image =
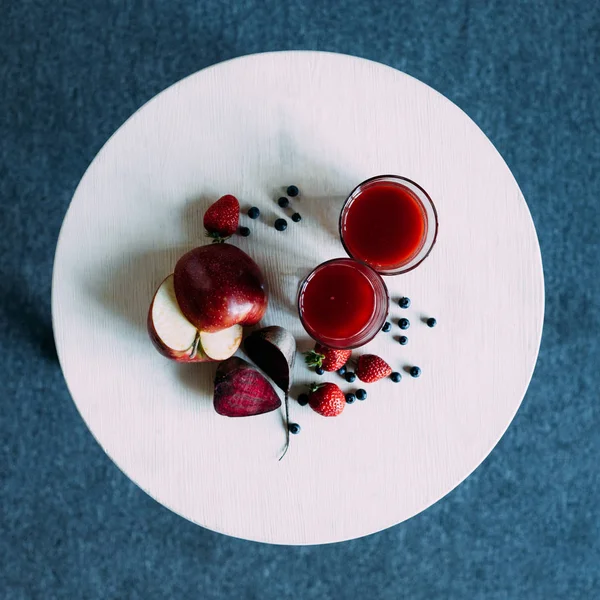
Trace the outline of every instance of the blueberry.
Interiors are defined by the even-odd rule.
[[[406,309],[410,307],[411,301],[408,297],[401,297],[398,303],[401,308]]]
[[[285,208],[289,206],[289,199],[285,197],[280,197],[277,202],[280,207]]]
[[[391,330],[392,326],[390,322],[386,322],[383,327],[382,330],[382,331],[387,333],[388,332]]]
[[[300,433],[301,429],[300,425],[296,423],[290,423],[288,427],[289,432],[294,435]]]
[[[302,218],[300,214],[296,212],[296,213],[293,214],[292,217],[291,216],[293,222],[300,222]]]
[[[410,326],[410,322],[409,320],[405,318],[401,318],[398,322],[400,329],[405,330],[409,328]]]
[[[251,207],[248,211],[248,216],[252,219],[257,219],[260,215],[260,211],[258,207]]]
[[[399,339],[399,344],[402,345],[406,345],[408,342],[408,337],[406,336],[400,336]]]
[[[356,379],[356,375],[354,372],[348,371],[345,374],[345,378],[347,382],[351,383],[355,381]]]
[[[244,237],[248,237],[250,234],[250,229],[247,227],[243,226],[239,228],[239,234]]]
[[[421,369],[417,366],[413,366],[410,370],[410,374],[413,378],[417,378],[419,377],[421,373]]]
[[[355,402],[356,398],[355,394],[349,393],[345,395],[346,403],[351,404]]]
[[[366,400],[367,396],[367,391],[361,388],[356,391],[356,398],[361,401]]]
[[[432,328],[436,326],[437,322],[435,318],[428,318],[426,322],[429,327]]]
[[[324,370],[322,367],[319,367],[315,368],[315,373],[318,375],[323,375],[325,371]]]
[[[390,376],[391,380],[395,383],[396,383],[400,382],[402,377],[400,373],[396,372],[392,372]]]
[[[347,370],[345,366],[343,366],[339,369],[338,369],[337,373],[342,376],[345,375],[345,374]]]
[[[274,225],[276,230],[281,231],[285,231],[287,228],[287,221],[284,219],[280,218],[275,221]]]
[[[290,185],[287,189],[286,191],[287,195],[291,197],[295,197],[299,195],[299,191],[298,187],[294,185]]]
[[[300,394],[297,399],[298,403],[302,406],[306,406],[308,404],[309,400],[308,394],[304,393],[302,394]]]

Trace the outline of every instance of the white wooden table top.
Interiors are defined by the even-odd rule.
[[[53,283],[53,318],[60,361],[73,399],[95,438],[117,465],[148,494],[175,512],[207,528],[241,538],[285,544],[307,544],[340,541],[376,532],[410,518],[447,494],[482,462],[510,424],[526,391],[536,361],[543,323],[544,293],[540,250],[530,214],[512,173],[484,134],[458,107],[424,84],[387,66],[348,56],[314,52],[284,52],[244,57],[203,70],[170,87],[141,108],[111,137],[84,175],[65,218],[56,255]],[[219,416],[212,408],[213,365],[178,365],[156,354],[145,331],[146,312],[154,290],[184,251],[203,243],[202,214],[209,203],[226,192],[238,196],[244,208],[259,206],[263,214],[258,222],[241,217],[253,235],[232,240],[262,266],[271,287],[271,301],[263,325],[281,324],[295,334],[302,350],[310,345],[297,317],[293,301],[300,279],[321,260],[345,255],[337,234],[337,219],[344,197],[359,181],[382,172],[403,175],[420,183],[436,202],[440,226],[437,244],[429,258],[416,271],[386,280],[393,298],[408,294],[413,303],[408,311],[392,306],[391,318],[409,317],[408,346],[397,344],[398,329],[377,336],[365,349],[380,354],[405,375],[399,385],[387,380],[368,386],[369,400],[349,405],[339,418],[326,419],[291,401],[291,418],[302,426],[283,462],[277,460],[285,438],[280,412],[237,420]],[[304,219],[281,234],[271,223],[285,212],[274,201],[292,183],[301,187],[302,198],[292,203]],[[295,389],[315,379],[298,359]],[[422,367],[422,377],[413,380],[402,370],[413,363]],[[354,387],[333,373],[322,378],[343,383],[345,392]],[[439,326],[430,330],[420,319],[435,315]]]

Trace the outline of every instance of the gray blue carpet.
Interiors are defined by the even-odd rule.
[[[600,342],[599,338],[600,278],[600,3],[592,1],[423,0],[415,4],[385,0],[211,0],[83,1],[1,0],[0,7],[0,334],[1,338],[0,597],[4,599],[154,598],[251,599],[443,598],[462,599],[590,599],[600,597]],[[308,548],[274,547],[232,539],[206,531],[170,513],[141,492],[109,461],[87,430],[70,399],[55,356],[50,319],[50,290],[53,255],[61,222],[80,176],[111,133],[145,101],[180,78],[223,59],[259,51],[300,48],[346,52],[390,64],[428,83],[462,107],[491,138],[512,169],[529,203],[539,234],[545,266],[547,306],[543,345],[534,378],[521,410],[495,451],[463,485],[423,514],[388,531],[346,544]]]

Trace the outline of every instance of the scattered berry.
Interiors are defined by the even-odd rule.
[[[375,355],[367,354],[362,356],[358,359],[358,363],[356,373],[360,380],[366,383],[372,383],[390,375],[392,371],[391,367],[382,359]]]
[[[351,404],[355,402],[356,398],[355,394],[349,393],[345,395],[345,397],[346,403]]]
[[[260,211],[258,207],[251,207],[248,211],[248,216],[252,219],[257,219],[260,215]]]
[[[308,394],[302,393],[304,394],[300,394],[297,399],[298,403],[302,406],[304,406],[308,404],[309,400]]]
[[[406,336],[401,336],[400,335],[399,340],[400,345],[406,345],[408,342],[408,337]]]
[[[289,199],[285,197],[281,196],[277,201],[279,206],[283,208],[287,208],[289,205]]]
[[[300,214],[296,212],[296,213],[293,214],[291,218],[292,218],[292,221],[296,222],[300,222],[302,218]]]
[[[232,195],[225,195],[220,198],[208,208],[204,216],[203,222],[207,237],[213,238],[213,242],[222,242],[236,232],[238,227],[240,206],[237,198]]]
[[[401,318],[398,322],[400,329],[405,330],[409,328],[410,326],[410,322],[409,320],[405,318]]]
[[[401,297],[398,303],[401,308],[406,309],[410,307],[411,303],[410,299],[407,297]]]
[[[244,226],[243,226],[239,228],[239,234],[243,237],[247,237],[249,236],[251,232],[249,228]]]
[[[386,322],[383,327],[382,330],[382,331],[387,333],[388,332],[391,330],[392,326],[390,322]]]
[[[312,384],[309,399],[309,403],[312,409],[323,416],[330,417],[338,416],[343,410],[346,402],[344,394],[336,384],[330,383]]]
[[[366,390],[362,389],[358,389],[356,392],[356,398],[361,401],[362,401],[366,400],[367,396],[367,394]]]
[[[337,373],[342,376],[345,375],[345,374],[347,370],[345,366],[342,366],[341,368],[337,370]]]
[[[413,378],[417,378],[419,377],[421,373],[421,369],[417,366],[413,366],[410,370],[410,374]]]
[[[400,373],[398,372],[392,372],[390,376],[391,380],[395,383],[397,383],[401,381],[402,377]]]
[[[286,191],[287,195],[291,197],[295,197],[299,194],[299,190],[297,186],[293,185],[290,185],[287,189]]]
[[[296,423],[290,423],[288,427],[288,429],[290,433],[295,435],[299,433],[300,433],[301,429],[300,425]]]
[[[428,318],[426,322],[429,327],[432,328],[436,326],[437,322],[435,318]]]
[[[276,230],[281,231],[285,231],[287,228],[287,222],[284,218],[280,218],[275,221],[274,225]]]
[[[354,372],[348,371],[347,371],[344,376],[346,381],[349,383],[351,383],[355,381],[356,379],[356,375]]]
[[[347,362],[351,355],[351,350],[342,350],[329,348],[320,344],[316,344],[314,350],[305,353],[305,362],[310,367],[321,367],[326,371],[336,371],[342,368]]]
[[[323,375],[325,371],[322,367],[316,367],[315,369],[315,373],[318,375]]]

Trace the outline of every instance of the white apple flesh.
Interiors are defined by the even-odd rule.
[[[238,324],[214,333],[210,332],[200,331],[186,319],[180,308],[175,295],[174,286],[174,278],[171,273],[161,284],[155,294],[149,310],[147,322],[150,338],[157,349],[163,356],[179,362],[197,362],[222,361],[232,356],[240,346],[243,328]]]

